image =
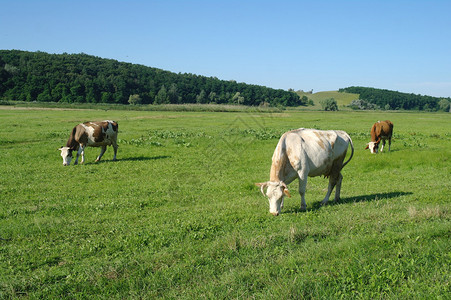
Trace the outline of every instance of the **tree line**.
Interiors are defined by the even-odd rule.
[[[293,106],[306,105],[305,100],[300,98],[295,92],[236,82],[232,80],[228,81],[216,78],[184,73],[175,73],[141,65],[122,62],[115,60],[102,58],[85,54],[50,54],[42,52],[32,52],[16,50],[0,50],[0,98],[7,100],[38,101],[43,102],[140,104],[167,104],[204,103],[279,106]]]
[[[376,109],[397,110],[401,109],[406,110],[415,110],[436,111],[440,110],[449,111],[450,107],[451,98],[439,98],[430,96],[405,93],[395,91],[365,87],[359,87],[353,86],[348,88],[339,89],[339,92],[343,92],[359,94],[359,101],[355,101],[355,106],[362,107],[374,107],[371,109]]]

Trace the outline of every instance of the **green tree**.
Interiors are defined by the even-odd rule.
[[[240,95],[242,94],[240,92],[236,92],[234,96],[233,96],[231,100],[233,104],[242,104],[244,101],[244,97]]]
[[[64,96],[66,96],[68,92],[67,89],[67,88],[63,83],[59,83],[52,89],[51,94],[53,101],[57,101],[57,102],[62,100]]]
[[[134,105],[142,104],[142,98],[138,95],[140,94],[132,94],[134,95],[130,95],[128,101],[129,104]]]
[[[48,102],[52,101],[52,98],[49,89],[46,87],[43,92],[38,95],[37,97],[37,101],[42,102]]]
[[[86,98],[86,102],[91,103],[97,103],[96,95],[93,86],[91,86],[87,88]]]
[[[172,104],[176,104],[182,101],[178,95],[177,86],[175,83],[173,83],[170,88],[168,92],[169,103],[170,102]]]
[[[73,97],[78,98],[78,97],[83,95],[84,93],[83,87],[82,87],[80,83],[76,83],[70,88],[70,92]]]
[[[215,92],[210,92],[209,96],[208,96],[210,103],[212,103],[216,102],[217,98],[217,96]]]
[[[450,111],[450,101],[447,99],[441,99],[438,104],[440,110],[447,112]]]
[[[107,92],[102,92],[101,95],[101,102],[104,103],[109,103],[111,101],[112,97],[111,93]]]
[[[207,103],[207,96],[205,90],[202,89],[200,93],[196,96],[196,102],[199,103]]]
[[[125,104],[124,101],[124,99],[127,99],[124,95],[122,91],[123,90],[121,90],[117,91],[117,92],[113,94],[113,99],[114,103],[121,103]]]
[[[336,100],[333,98],[330,98],[322,100],[321,99],[320,103],[323,109],[323,110],[328,111],[338,111],[338,106]]]
[[[155,97],[154,104],[168,104],[169,102],[169,97],[165,86],[163,85],[156,96]]]

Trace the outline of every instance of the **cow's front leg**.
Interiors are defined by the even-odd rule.
[[[380,152],[383,152],[384,146],[385,148],[385,144],[386,142],[384,138],[382,141],[382,143],[381,147]]]
[[[303,211],[305,211],[307,207],[306,206],[306,202],[305,197],[307,182],[308,175],[303,172],[299,171],[298,170],[299,180],[299,193],[301,197],[301,205],[300,209]]]
[[[96,160],[96,162],[100,161],[100,160],[105,152],[107,148],[107,146],[102,146],[101,149],[101,151],[99,155]]]
[[[74,165],[77,165],[78,163],[78,161],[79,157],[83,150],[83,146],[81,145],[80,145],[77,151],[76,158],[74,162]],[[82,162],[83,164],[83,159]]]
[[[84,162],[84,151],[85,147],[84,145],[80,145],[79,149],[78,150],[76,159],[74,164],[77,164],[78,163],[78,159],[81,154],[81,164],[85,163]]]

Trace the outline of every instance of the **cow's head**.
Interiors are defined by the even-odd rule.
[[[369,142],[366,147],[365,149],[370,149],[370,151],[373,155],[375,152],[377,155],[378,151],[378,148],[379,142]]]
[[[70,163],[73,157],[72,152],[74,150],[69,147],[60,147],[62,148],[57,149],[61,151],[61,156],[63,159],[63,166],[67,166],[71,164]]]
[[[262,183],[256,183],[261,189],[262,194],[268,197],[269,201],[270,210],[269,210],[272,215],[277,216],[281,213],[282,203],[285,196],[291,197],[286,184],[282,181],[276,182],[269,181]],[[265,195],[264,188],[267,188],[266,195]]]

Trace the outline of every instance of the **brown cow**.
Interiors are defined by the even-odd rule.
[[[102,147],[100,154],[97,158],[96,162],[100,160],[106,150],[107,146],[113,146],[114,150],[114,156],[113,160],[115,161],[118,147],[117,142],[118,124],[114,121],[107,120],[100,122],[87,122],[79,124],[73,128],[73,129],[65,147],[58,148],[60,149],[63,160],[63,165],[65,166],[69,165],[72,159],[72,152],[77,150],[77,155],[74,163],[76,166],[80,153],[82,156],[81,164],[84,162],[84,151],[85,147]]]
[[[382,145],[380,151],[382,152],[385,145],[387,139],[388,139],[389,145],[389,150],[390,152],[391,145],[391,141],[393,130],[393,124],[390,120],[387,120],[383,121],[379,121],[375,123],[374,124],[371,129],[371,142],[368,143],[365,149],[370,149],[371,153],[378,153],[378,148],[381,141],[382,139]]]

